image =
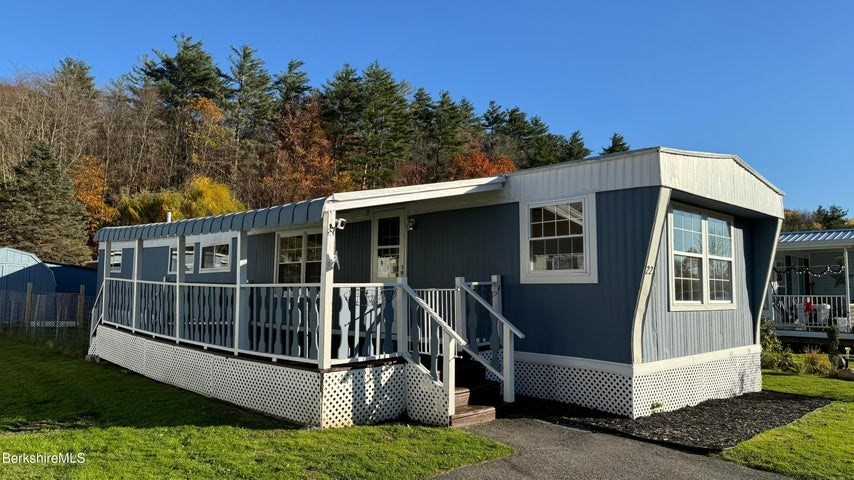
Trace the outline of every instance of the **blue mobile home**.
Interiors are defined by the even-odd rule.
[[[379,421],[403,414],[427,423],[446,425],[455,417],[456,359],[461,352],[484,365],[487,376],[501,382],[504,401],[513,401],[516,394],[568,402],[633,417],[735,395],[760,389],[758,326],[782,217],[782,193],[736,156],[686,151],[656,147],[473,180],[337,194],[325,198],[217,217],[131,227],[116,227],[99,230],[101,295],[90,353],[161,381],[311,425],[332,426]]]

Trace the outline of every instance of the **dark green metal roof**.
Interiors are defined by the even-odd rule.
[[[262,209],[216,216],[177,221],[176,222],[102,228],[95,235],[94,240],[99,242],[108,241],[112,242],[154,239],[235,231],[249,231],[254,229],[306,224],[319,222],[322,217],[323,207],[326,197]]]

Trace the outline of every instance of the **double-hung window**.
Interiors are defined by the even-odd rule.
[[[522,213],[523,225],[522,240],[522,283],[593,283],[597,282],[596,273],[595,223],[595,196],[591,196],[527,204]]]
[[[732,225],[732,219],[724,215],[709,211],[675,204],[671,209],[670,222],[670,288],[671,309],[680,310],[730,308],[734,306],[733,270],[734,264]]]
[[[322,248],[322,233],[308,233],[304,232],[295,234],[280,234],[278,246],[279,250],[277,270],[278,283],[292,284],[307,283],[320,283]]]

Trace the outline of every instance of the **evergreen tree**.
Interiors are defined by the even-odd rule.
[[[442,91],[435,111],[435,135],[436,145],[434,155],[433,170],[428,177],[429,181],[439,181],[447,171],[456,156],[463,153],[464,131],[465,127],[466,115],[461,109],[459,105],[454,102],[448,91]]]
[[[571,135],[565,147],[560,161],[578,160],[585,158],[591,154],[591,151],[586,147],[579,130],[575,130]]]
[[[425,89],[419,88],[415,93],[409,107],[412,126],[412,136],[410,154],[411,169],[409,173],[410,178],[406,179],[404,183],[423,183],[431,181],[427,174],[428,166],[435,158],[437,121],[436,112],[437,105]]]
[[[147,80],[158,86],[166,106],[176,108],[182,107],[192,98],[202,97],[221,102],[227,89],[224,83],[224,76],[215,64],[211,55],[203,49],[201,40],[194,42],[191,36],[182,35],[173,37],[177,47],[176,55],[172,56],[162,51],[154,51],[158,61],[148,58],[144,59],[139,71]]]
[[[484,143],[485,131],[481,119],[477,114],[474,106],[468,99],[464,98],[458,102],[458,111],[460,116],[461,128],[460,134],[461,148],[467,151],[481,150],[483,141]]]
[[[359,154],[357,158],[360,170],[359,174],[362,188],[379,188],[391,185],[395,168],[406,160],[410,146],[410,124],[407,101],[405,95],[406,86],[394,79],[390,71],[375,62],[367,67],[363,72],[364,106],[360,120],[358,136]]]
[[[264,66],[264,61],[256,56],[256,50],[248,45],[244,45],[239,48],[231,47],[233,54],[229,56],[230,66],[228,78],[232,85],[229,94],[229,112],[231,117],[230,122],[233,126],[236,140],[241,140],[249,138],[266,138],[266,129],[272,124],[274,103],[272,79]]]
[[[82,262],[91,258],[87,245],[87,225],[84,208],[76,199],[72,180],[60,166],[55,151],[45,142],[38,142],[32,149],[28,158],[14,168],[14,182],[4,191],[0,192],[0,244],[35,253],[42,259],[70,263]]]
[[[831,204],[827,209],[820,205],[815,211],[814,214],[815,221],[820,225],[822,229],[837,229],[846,228],[849,223],[846,218],[848,211],[835,204]]]
[[[623,136],[618,133],[614,133],[611,137],[611,145],[602,148],[601,155],[622,152],[630,150],[630,145],[626,144],[624,140]]]
[[[346,63],[342,68],[335,73],[332,79],[326,82],[320,92],[319,96],[321,116],[331,144],[335,173],[346,170],[355,155],[357,130],[360,122],[365,100],[362,80],[357,71]]]
[[[303,103],[307,98],[311,90],[309,77],[307,73],[301,69],[304,64],[303,60],[291,59],[288,64],[287,71],[276,75],[276,79],[274,84],[279,96],[280,103],[284,105],[294,105]]]
[[[483,150],[487,157],[493,158],[497,156],[498,152],[501,148],[504,128],[507,122],[507,113],[494,101],[490,101],[487,110],[483,113],[481,125],[485,133],[485,138],[483,142]]]

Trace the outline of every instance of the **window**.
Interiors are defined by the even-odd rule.
[[[280,236],[279,241],[278,270],[278,283],[320,283],[322,251],[322,235],[318,233],[303,233],[294,235]]]
[[[376,276],[379,281],[397,278],[400,274],[401,258],[401,216],[393,216],[395,217],[378,218],[376,222],[377,239],[376,248]]]
[[[224,271],[230,269],[230,244],[220,244],[203,246],[201,250],[201,258],[200,271]]]
[[[526,205],[523,217],[524,232],[522,240],[523,250],[522,283],[593,283],[597,282],[595,255],[594,195],[587,197]]]
[[[192,272],[194,267],[194,254],[195,246],[185,246],[185,272]],[[177,273],[177,268],[178,256],[176,247],[170,247],[170,261],[168,271],[168,273]]]
[[[122,272],[122,250],[115,250],[110,252],[110,257],[109,261],[110,267],[110,272]]]
[[[716,213],[684,206],[673,206],[671,210],[671,306],[675,309],[716,308],[727,308],[734,306],[733,279],[733,248],[731,219]]]

